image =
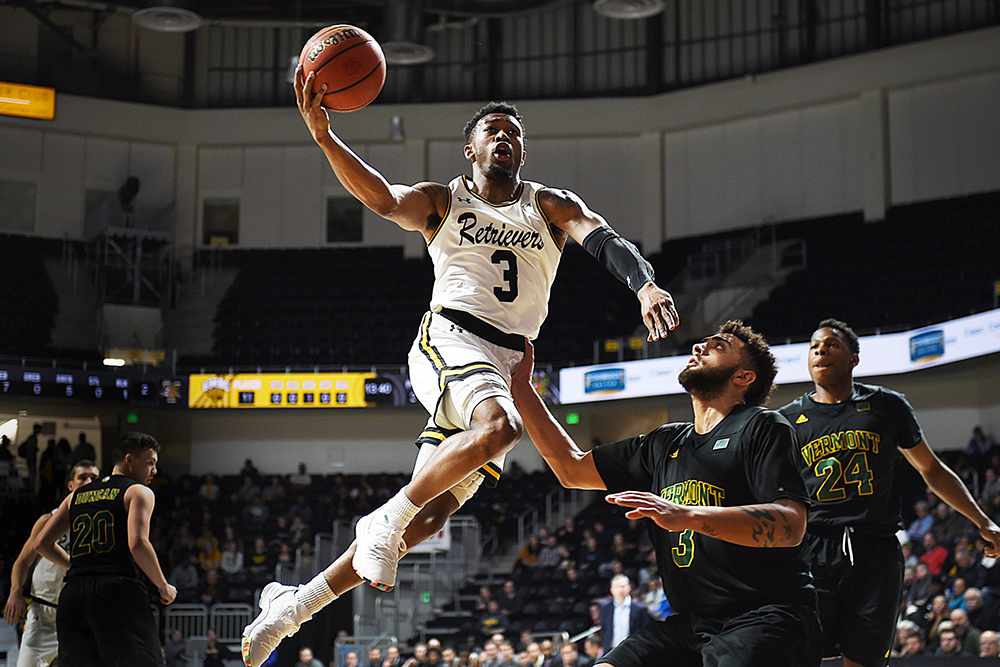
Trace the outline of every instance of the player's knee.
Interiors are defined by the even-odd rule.
[[[491,419],[483,424],[481,430],[480,442],[485,452],[491,460],[509,451],[523,435],[523,427],[519,419],[511,418],[507,415],[499,415],[495,418]]]

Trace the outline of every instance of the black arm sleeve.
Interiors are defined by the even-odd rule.
[[[615,276],[636,293],[647,283],[654,281],[654,272],[652,267],[641,255],[636,247],[609,227],[602,225],[586,236],[582,244],[583,248],[597,259]]]

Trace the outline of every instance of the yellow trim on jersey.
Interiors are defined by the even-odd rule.
[[[460,378],[468,374],[479,372],[491,372],[503,377],[499,370],[494,365],[487,362],[475,363],[460,367],[448,368],[436,348],[429,342],[429,326],[432,313],[427,312],[422,320],[420,328],[420,341],[419,345],[422,352],[431,363],[438,376],[439,388],[442,392],[449,381]]]
[[[501,474],[501,470],[499,468],[496,464],[492,462],[488,462],[478,469],[481,472],[487,473],[493,477],[497,480],[499,480]]]
[[[424,430],[419,434],[418,440],[437,440],[442,443],[448,436],[443,433],[439,431],[428,430]]]
[[[546,188],[542,187],[537,190],[534,195],[534,201],[536,209],[543,219],[549,232],[553,242],[560,253],[563,251],[565,243],[560,244],[552,229],[555,226],[550,221],[542,209],[540,202],[538,198],[541,191]]]
[[[469,180],[468,176],[462,175],[463,185],[469,194],[475,197],[481,201],[494,208],[501,208],[516,203],[520,198],[523,192],[524,186],[524,182],[520,181],[516,190],[511,199],[507,201],[495,204],[487,200],[475,192],[469,187],[468,180]]]
[[[436,229],[429,240],[427,240],[427,246],[429,246],[434,240],[440,231],[444,226],[444,224],[450,212],[452,205],[452,194],[449,187],[448,190],[448,202],[445,213],[441,218]]]
[[[439,377],[439,388],[443,391],[447,384],[454,379],[458,379],[467,375],[479,372],[492,372],[503,377],[498,370],[493,364],[485,363],[476,363],[465,366],[454,368],[443,368],[438,369]]]

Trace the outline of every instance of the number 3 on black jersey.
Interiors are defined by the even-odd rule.
[[[847,495],[845,484],[857,484],[858,495],[869,495],[873,493],[872,480],[873,475],[868,465],[866,452],[856,452],[850,459],[844,468],[837,457],[830,457],[817,462],[814,469],[817,477],[825,477],[815,497],[821,502],[830,502],[844,499]]]
[[[84,514],[77,516],[72,525],[72,531],[76,535],[71,549],[71,557],[78,557],[92,553],[105,553],[114,548],[115,543],[113,514],[107,510],[101,510],[92,515]]]
[[[501,249],[495,251],[491,256],[491,262],[494,264],[504,264],[505,268],[502,274],[502,278],[506,283],[506,288],[498,286],[493,289],[494,294],[499,301],[506,303],[512,302],[518,297],[518,287],[517,282],[518,278],[517,259],[516,255],[511,250]]]

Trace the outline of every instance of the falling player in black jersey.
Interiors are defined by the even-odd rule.
[[[892,641],[902,585],[903,559],[896,531],[902,527],[897,469],[904,457],[921,475],[933,492],[976,524],[987,545],[987,555],[996,556],[1000,542],[1000,529],[980,509],[958,477],[940,461],[924,439],[913,410],[903,395],[880,386],[853,382],[853,370],[859,360],[859,338],[845,322],[829,319],[822,321],[810,340],[808,362],[815,389],[778,410],[794,425],[800,438],[795,457],[811,498],[806,543],[810,553],[823,630],[825,656],[843,655],[844,667],[873,667],[886,664]]]
[[[69,571],[59,598],[56,621],[59,640],[59,666],[64,667],[160,667],[164,664],[155,620],[150,605],[146,585],[139,575],[140,569],[157,588],[162,604],[170,604],[176,596],[176,589],[166,581],[148,537],[155,496],[147,485],[155,477],[159,443],[149,435],[133,432],[121,436],[113,452],[113,473],[79,489],[65,499],[35,541],[35,551]],[[69,554],[55,543],[57,538],[70,530]]]
[[[667,663],[681,667],[708,665],[801,667],[819,665],[819,625],[805,550],[802,545],[809,499],[791,453],[797,441],[792,427],[779,413],[760,407],[769,395],[776,372],[774,358],[764,340],[741,322],[730,322],[693,348],[692,357],[678,379],[691,396],[695,423],[671,423],[645,434],[582,452],[557,423],[530,384],[533,354],[530,348],[514,374],[511,390],[528,432],[545,460],[565,487],[610,490],[607,501],[628,508],[627,518],[646,518],[666,596],[676,613],[629,636],[597,662],[615,667],[641,667]]]

